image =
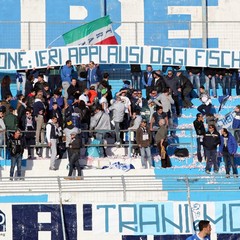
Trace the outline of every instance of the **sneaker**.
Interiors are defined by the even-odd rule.
[[[214,174],[215,172],[217,175],[218,171],[219,170],[214,170]]]
[[[54,167],[49,167],[49,171],[50,170],[56,171],[58,169]]]
[[[204,171],[208,174],[210,174],[210,171],[208,170]]]
[[[238,178],[238,175],[237,174],[233,174],[233,176],[234,178]]]
[[[75,176],[75,180],[82,180],[81,176],[77,176],[76,178]]]
[[[230,174],[226,174],[226,178],[230,178]]]
[[[115,141],[115,145],[120,145],[121,143],[117,141],[116,143]]]

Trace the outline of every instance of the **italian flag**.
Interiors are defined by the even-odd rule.
[[[113,31],[111,21],[109,17],[110,16],[106,16],[93,21],[76,28],[69,31],[69,32],[62,34],[63,38],[66,45],[114,45],[118,44]]]

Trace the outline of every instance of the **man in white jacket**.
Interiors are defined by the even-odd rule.
[[[49,120],[46,126],[46,135],[48,146],[50,147],[51,153],[51,157],[49,170],[57,170],[56,164],[57,148],[57,140],[59,136],[59,134],[57,122],[57,117],[55,116],[53,116],[52,119]]]

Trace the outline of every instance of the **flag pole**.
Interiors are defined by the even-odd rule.
[[[61,37],[63,36],[61,35],[60,35],[51,42],[50,43],[47,48],[50,48],[52,44],[56,41]]]

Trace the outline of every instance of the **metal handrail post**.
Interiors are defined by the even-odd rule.
[[[125,203],[126,199],[126,184],[124,175],[121,175],[121,177],[123,188],[123,200]]]
[[[4,146],[3,151],[4,149],[4,156],[3,154],[5,161],[6,159],[6,148],[7,150],[6,146],[7,142],[6,144],[6,133],[5,131],[3,137],[4,135]]]
[[[131,137],[131,130],[129,130],[128,133],[128,140],[129,144],[128,149],[128,155],[131,159],[132,146]]]
[[[66,232],[64,218],[63,206],[62,201],[62,190],[60,178],[58,175],[58,182],[59,190],[59,194],[60,210],[61,220],[62,224],[63,240],[66,240]]]

